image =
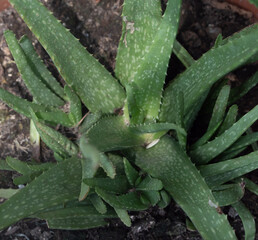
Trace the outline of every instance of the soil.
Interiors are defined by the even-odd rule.
[[[173,202],[165,209],[153,208],[141,213],[130,212],[133,224],[131,228],[127,228],[119,220],[112,220],[108,227],[81,231],[69,231],[49,230],[45,222],[36,220],[24,220],[5,230],[0,232],[0,240],[15,239],[45,240],[52,239],[93,239],[114,239],[172,239],[179,240],[188,239],[197,240],[201,238],[197,232],[187,230],[185,223],[186,216],[177,204]],[[43,2],[81,42],[108,70],[113,71],[115,64],[115,58],[121,31],[121,20],[122,0],[80,0],[76,1],[68,0],[44,0]],[[212,47],[219,32],[225,37],[229,36],[256,21],[252,13],[222,1],[210,0],[183,0],[182,14],[178,39],[192,55],[196,59]],[[24,98],[31,99],[13,61],[3,37],[3,31],[7,29],[13,30],[18,38],[25,34],[31,38],[39,54],[57,79],[63,82],[47,54],[17,14],[11,7],[0,13],[0,86],[14,94]],[[0,102],[0,158],[3,159],[8,156],[12,156],[27,162],[32,156],[32,148],[29,138],[29,120],[15,112],[4,104]],[[248,78],[258,67],[254,64],[239,69],[227,76],[232,87],[237,85]],[[258,104],[257,86],[239,101],[240,111],[243,114]],[[255,217],[256,221],[258,216],[257,204],[258,200],[257,196],[247,192],[244,201]],[[240,219],[231,208],[225,208],[225,212],[230,211],[230,220],[235,229],[238,236],[244,236],[243,230]],[[184,69],[176,58],[172,57],[169,70],[168,79],[173,77]],[[1,171],[0,180],[0,187],[14,187],[12,183],[13,174]],[[42,143],[40,161],[45,162],[53,159],[51,151]],[[258,172],[256,171],[248,176],[258,184]],[[257,124],[253,127],[258,130]]]

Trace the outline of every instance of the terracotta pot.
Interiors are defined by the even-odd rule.
[[[258,19],[258,9],[255,5],[251,4],[248,0],[225,0],[228,2],[238,6],[253,13],[255,18]]]
[[[10,5],[9,1],[7,0],[0,0],[0,11],[1,11],[9,7]]]

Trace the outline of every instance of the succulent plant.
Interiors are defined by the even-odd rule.
[[[162,208],[166,207],[172,198],[179,204],[204,239],[237,239],[234,232],[221,208],[231,204],[239,214],[244,224],[246,239],[255,239],[255,222],[249,211],[241,201],[245,187],[257,194],[258,186],[248,179],[242,179],[243,175],[258,168],[257,133],[251,132],[250,127],[258,118],[258,105],[241,118],[238,114],[238,108],[233,103],[251,89],[258,81],[258,71],[243,85],[231,90],[223,77],[228,73],[243,64],[257,61],[258,53],[258,24],[253,25],[226,39],[219,36],[213,48],[195,61],[176,39],[181,5],[181,0],[169,0],[164,14],[161,13],[161,4],[159,0],[125,0],[123,8],[123,28],[118,50],[114,77],[106,70],[38,0],[9,0],[48,53],[66,84],[63,88],[49,72],[37,55],[29,39],[25,36],[18,41],[10,30],[5,32],[5,37],[24,82],[33,96],[32,102],[19,98],[0,88],[0,99],[16,111],[30,118],[42,140],[53,150],[57,163],[47,163],[23,162],[10,157],[0,161],[0,169],[18,172],[22,175],[14,179],[14,185],[27,184],[24,189],[0,189],[0,196],[10,198],[0,205],[0,230],[24,218],[37,218],[46,220],[50,228],[63,229],[84,229],[102,226],[108,223],[105,219],[118,217],[128,226],[132,225],[127,211],[141,211],[156,205]],[[192,129],[193,124],[201,108],[207,110],[211,116],[206,133],[191,145],[187,138]],[[169,59],[173,51],[187,68],[165,87],[165,80]],[[75,143],[53,128],[57,123],[67,127],[80,127],[80,134]],[[248,145],[253,145],[254,152],[242,156],[238,156]],[[83,121],[82,115],[82,103],[89,111]],[[64,104],[69,106],[69,112],[63,110]]]

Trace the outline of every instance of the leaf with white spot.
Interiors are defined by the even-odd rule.
[[[129,182],[131,186],[135,186],[135,183],[137,179],[139,176],[139,174],[131,164],[126,158],[123,159],[124,167],[124,171],[128,180],[128,182]]]
[[[247,93],[255,86],[258,84],[258,71],[256,71],[249,79],[239,86],[232,89],[229,100],[229,103],[233,103],[239,99]]]
[[[221,135],[224,132],[232,126],[236,121],[238,113],[238,106],[236,105],[232,105],[229,109],[223,122],[219,128],[218,133],[217,131],[217,136]]]
[[[251,110],[251,111],[246,114],[231,127],[226,131],[218,137],[211,141],[195,149],[190,152],[190,155],[193,161],[200,165],[201,164],[207,163],[224,151],[232,145],[258,118],[258,105]]]
[[[105,189],[105,191],[112,193],[121,194],[128,192],[129,186],[128,182],[125,176],[117,176],[117,177],[113,179],[107,178],[87,178],[83,179],[83,183],[84,182],[89,186],[93,188],[97,187]]]
[[[184,104],[185,114],[192,109],[195,103],[211,88],[214,83],[226,74],[244,63],[252,56],[258,52],[258,40],[257,36],[258,32],[258,24],[254,24],[254,25],[235,34],[235,37],[229,38],[226,43],[210,50],[188,68],[183,73],[176,77],[166,89],[164,94],[164,98],[160,116],[161,121],[170,122],[174,122],[175,117],[172,97],[176,91],[182,91],[184,94]]]
[[[96,193],[106,202],[111,206],[115,208],[127,210],[136,211],[146,210],[149,206],[142,203],[137,193],[136,192],[132,192],[125,194],[122,195],[118,195],[112,194],[100,188],[95,188]]]
[[[220,207],[224,206],[228,206],[238,202],[241,200],[244,195],[244,191],[245,193],[243,186],[240,184],[229,184],[225,185],[222,185],[213,189],[212,192],[213,195],[217,202]]]
[[[20,189],[14,189],[8,188],[10,189],[0,189],[0,198],[8,199],[17,193]]]
[[[125,98],[125,94],[123,89],[116,80],[98,61],[91,56],[71,33],[65,29],[63,25],[57,21],[53,15],[37,0],[10,0],[11,3],[49,54],[55,65],[66,82],[78,95],[86,106],[93,112],[99,111],[108,112],[113,112],[114,109],[122,107]]]
[[[221,162],[210,164],[204,165],[199,167],[201,175],[204,177],[206,182],[211,188],[217,186],[234,179],[240,177],[245,174],[250,172],[258,168],[258,150],[247,155],[232,159]]]
[[[0,229],[3,229],[20,220],[45,209],[60,204],[79,198],[78,197],[80,189],[81,175],[81,165],[79,161],[75,159],[71,159],[62,162],[58,164],[42,174],[28,185],[10,198],[10,199],[0,205],[0,219],[3,221],[0,221]]]
[[[209,206],[209,201],[216,202],[210,190],[202,177],[191,161],[176,141],[166,136],[160,139],[159,143],[152,148],[147,150],[139,147],[136,151],[136,164],[143,170],[153,177],[162,181],[164,188],[182,208],[192,221],[204,239],[236,239],[234,232],[228,222],[225,215],[222,215],[217,212],[216,208]],[[216,231],[215,229],[220,229],[220,231]]]
[[[128,214],[126,210],[117,208],[114,208],[115,211],[120,219],[127,227],[131,227],[132,223],[131,222],[130,216]]]
[[[129,91],[134,95],[136,106],[139,110],[139,116],[132,116],[131,122],[136,123],[142,123],[145,121],[152,121],[157,119],[160,110],[161,98],[169,61],[177,31],[179,21],[181,2],[181,0],[175,0],[173,1],[169,0],[164,14],[162,20],[153,40],[153,42],[148,52],[144,56],[143,61],[137,70],[136,73],[131,81],[133,81],[134,85],[132,85],[133,91]]]
[[[35,73],[42,81],[50,89],[57,95],[62,99],[65,99],[64,89],[61,86],[48,70],[47,68],[37,54],[30,40],[27,36],[23,36],[19,41],[20,45],[22,48],[29,62],[32,69]]]
[[[227,105],[230,92],[230,87],[229,85],[225,85],[220,91],[214,106],[212,114],[208,127],[207,131],[211,130],[212,129],[216,126],[223,120],[225,113]]]
[[[161,5],[159,0],[147,0],[143,1],[133,0],[125,0],[124,2],[122,15],[123,25],[122,34],[118,48],[118,54],[117,52],[116,62],[115,73],[117,77],[121,82],[125,86],[131,81],[133,80],[139,66],[144,60],[145,55],[149,52],[154,39],[159,27],[160,23],[162,19],[161,12]]]
[[[245,149],[250,145],[257,142],[258,140],[258,132],[253,133],[249,134],[242,136],[229,148],[220,155],[219,159],[222,160],[229,159],[229,157],[234,157]]]
[[[47,224],[50,229],[55,229],[74,230],[81,230],[95,228],[107,225],[107,222],[103,219],[105,218],[86,217],[82,217],[78,218],[74,217],[75,218],[71,217],[72,218],[58,219],[51,219],[47,220]]]
[[[23,50],[19,43],[15,37],[15,35],[10,31],[6,31],[4,34],[9,48],[14,58],[20,73],[26,85],[30,92],[33,96],[35,101],[43,105],[54,106],[62,106],[64,103],[64,101],[52,92],[41,79],[41,77],[37,71],[35,71],[35,67],[31,60],[26,55]]]
[[[38,121],[35,115],[31,117],[40,136],[47,146],[53,150],[55,152],[61,155],[62,156],[73,156],[77,155],[78,151],[78,146],[71,141],[66,137],[57,131],[43,124]],[[33,111],[31,111],[31,115],[33,115]]]
[[[256,229],[255,222],[254,218],[250,212],[242,202],[239,202],[232,205],[232,206],[237,212],[242,221],[244,227],[245,235],[245,240],[254,240],[255,238]]]

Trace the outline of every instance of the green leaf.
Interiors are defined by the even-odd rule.
[[[138,148],[136,152],[136,164],[143,170],[152,176],[162,181],[164,188],[181,207],[190,218],[204,239],[236,239],[234,232],[228,222],[225,215],[219,214],[215,208],[216,202],[210,190],[197,170],[178,143],[171,138],[167,137],[162,137],[159,143],[152,148],[148,149]],[[216,231],[215,229],[220,229],[220,231]],[[213,202],[215,205],[211,205]]]
[[[183,46],[176,40],[174,42],[173,48],[173,52],[177,57],[183,64],[186,68],[190,67],[194,62],[195,60],[193,58]]]
[[[15,171],[15,169],[14,169],[10,166],[9,165],[6,160],[0,160],[0,170],[13,171]]]
[[[47,224],[50,229],[55,229],[74,230],[81,230],[95,228],[107,225],[107,223],[104,219],[91,217],[90,218],[84,217],[80,217],[82,218],[75,218],[55,219],[51,219],[47,220]]]
[[[80,128],[80,133],[84,133],[88,131],[94,124],[100,120],[102,116],[101,112],[91,113],[88,112],[85,119],[81,125]]]
[[[21,161],[11,157],[7,157],[6,159],[6,163],[13,169],[21,174],[25,175],[27,174],[31,174],[33,172],[31,168],[29,168],[29,165],[25,162]]]
[[[129,78],[129,82],[133,81],[135,83],[132,85],[133,91],[130,92],[133,93],[137,108],[138,107],[140,116],[136,116],[132,115],[131,121],[134,123],[142,123],[145,121],[154,121],[158,116],[160,109],[161,98],[167,70],[167,68],[172,50],[178,27],[181,3],[181,0],[175,0],[173,1],[168,1],[166,9],[159,27],[153,39],[153,42],[149,49],[149,51],[145,54],[141,64],[138,68],[133,78]]]
[[[88,142],[96,147],[100,151],[104,152],[108,151],[117,150],[128,148],[133,146],[142,145],[147,141],[144,134],[137,134],[131,131],[124,121],[124,118],[121,116],[110,116],[103,118],[99,121],[91,128],[88,131],[82,138],[85,137],[88,139]]]
[[[131,186],[135,186],[135,183],[137,179],[139,176],[139,174],[131,164],[126,158],[123,158],[124,165],[124,169],[127,179]]]
[[[256,5],[254,6],[258,7],[258,1],[256,0],[249,0],[250,3]]]
[[[107,212],[107,208],[105,204],[101,198],[96,194],[94,194],[96,193],[92,194],[89,196],[89,200],[90,200],[92,204],[95,208],[100,214],[105,214]]]
[[[78,95],[90,111],[94,112],[98,111],[107,112],[113,112],[114,109],[122,107],[125,96],[124,90],[105,68],[95,59],[91,56],[71,33],[65,29],[63,25],[55,19],[53,15],[37,0],[10,0],[11,3],[49,54],[55,65],[66,82]]]
[[[171,200],[171,196],[164,190],[162,190],[161,192],[160,190],[161,200],[158,204],[158,205],[160,208],[164,208],[168,206],[170,204]]]
[[[44,209],[73,200],[77,198],[79,194],[80,188],[79,189],[81,178],[81,166],[80,162],[74,159],[70,159],[62,162],[58,164],[42,174],[28,185],[17,193],[7,201],[0,205],[0,219],[4,220],[0,222],[0,229],[3,229],[18,221],[35,213]],[[17,212],[18,208],[20,210]]]
[[[109,153],[107,155],[110,161],[111,161],[115,168],[116,172],[117,175],[115,176],[124,175],[125,172],[124,169],[123,157],[120,156],[115,154]]]
[[[194,105],[211,87],[214,83],[226,74],[241,65],[258,51],[258,41],[257,37],[258,29],[258,23],[248,28],[243,30],[232,37],[228,39],[226,43],[210,50],[188,68],[173,81],[165,90],[163,103],[160,116],[161,122],[174,122],[175,117],[172,97],[176,91],[182,91],[184,94],[184,110],[185,114],[192,109]]]
[[[44,209],[43,211],[31,216],[31,217],[35,217],[41,219],[49,220],[50,219],[60,219],[79,218],[84,218],[82,217],[91,218],[101,218],[108,217],[112,218],[116,216],[114,212],[110,209],[109,208],[105,215],[100,214],[90,203],[86,203],[80,202],[81,204],[77,201],[73,205],[69,206],[70,203],[72,203],[72,202],[68,202],[67,204],[60,206],[56,206],[51,209]]]
[[[229,102],[230,104],[233,103],[243,96],[250,90],[255,86],[258,84],[258,71],[256,71],[250,78],[241,85],[238,87],[233,88],[230,95],[230,100]]]
[[[12,31],[6,31],[4,34],[6,40],[9,48],[14,58],[20,73],[24,81],[30,92],[33,96],[35,101],[41,104],[51,106],[61,106],[64,104],[63,100],[62,100],[50,90],[42,80],[40,75],[36,75],[39,73],[33,69],[33,67],[35,68],[32,62],[24,52]]]
[[[212,190],[212,193],[214,197],[219,204],[218,205],[222,207],[222,206],[226,206],[231,205],[235,203],[239,202],[244,195],[244,189],[242,185],[240,184],[226,184],[228,185],[223,185],[216,188]]]
[[[22,48],[33,71],[41,80],[45,85],[61,98],[65,99],[64,89],[61,86],[48,70],[47,68],[37,54],[30,40],[27,36],[23,36],[19,41],[20,45]]]
[[[110,205],[115,208],[127,210],[136,211],[146,210],[149,206],[146,205],[141,202],[136,192],[132,192],[122,195],[117,195],[111,194],[104,190],[100,188],[95,188],[96,193],[105,201]]]
[[[34,112],[35,111],[43,111],[43,112],[47,110],[47,108],[41,105],[27,101],[28,100],[23,99],[12,94],[1,88],[0,89],[0,99],[4,102],[11,108],[15,110],[17,112],[27,117],[31,118],[30,110],[28,109],[32,108]]]
[[[82,108],[80,99],[79,98],[67,85],[64,88],[65,93],[67,96],[69,100],[70,104],[70,110],[69,117],[71,121],[72,122],[73,122],[75,126],[82,118],[82,112],[81,108]]]
[[[161,199],[160,195],[158,191],[142,191],[141,193],[141,197],[143,194],[145,198],[146,197],[153,207],[154,206],[161,200]]]
[[[242,152],[248,146],[258,141],[258,132],[254,132],[256,133],[249,134],[244,136],[242,136],[229,148],[225,151],[223,153],[220,157],[221,160],[228,159],[229,156],[234,157],[240,152]]]
[[[239,120],[230,128],[218,137],[213,140],[210,142],[201,146],[190,152],[190,157],[191,155],[192,160],[198,164],[203,164],[208,162],[217,156],[224,151],[229,147],[258,119],[258,105],[251,110],[251,111],[246,114]]]
[[[245,240],[254,240],[255,238],[256,229],[255,222],[254,218],[250,212],[245,206],[242,202],[239,202],[232,205],[232,207],[236,210],[240,217],[243,223],[244,228],[245,232]]]
[[[114,208],[114,209],[118,216],[121,220],[127,227],[131,227],[132,223],[131,222],[130,216],[128,214],[126,210],[117,208]]]
[[[57,131],[37,121],[36,117],[33,117],[33,121],[35,125],[37,130],[45,144],[55,152],[63,156],[75,156],[78,152],[78,147],[74,143]]]
[[[117,77],[125,87],[137,72],[137,70],[144,60],[145,55],[149,52],[159,27],[162,19],[161,12],[161,4],[159,0],[147,0],[143,1],[131,0],[125,0],[124,2],[122,16],[123,23],[122,34],[118,48],[115,71]]]
[[[191,150],[195,149],[203,145],[208,142],[208,141],[214,134],[221,125],[221,122],[218,122],[217,125],[216,125],[208,131],[206,131],[206,133],[192,145],[191,146]]]
[[[205,180],[210,187],[212,187],[217,186],[241,176],[258,168],[258,150],[247,155],[233,159],[220,162],[217,163],[204,165],[199,167],[201,175],[205,178]]]
[[[149,176],[147,176],[136,186],[136,190],[149,191],[158,191],[162,189],[163,187],[162,182],[160,180],[153,178]]]
[[[127,180],[125,176],[118,176],[114,179],[106,178],[89,178],[83,179],[83,183],[84,182],[89,186],[92,188],[98,187],[104,189],[106,191],[111,193],[122,194],[127,192],[129,188],[129,185]]]
[[[246,188],[250,191],[257,195],[258,195],[258,185],[256,184],[252,181],[246,178],[243,178],[243,182],[244,182]]]
[[[223,133],[231,127],[236,121],[238,113],[238,106],[236,105],[232,105],[229,109],[225,118],[218,131],[217,136],[221,135]]]
[[[114,165],[112,163],[104,153],[99,153],[100,157],[99,158],[99,163],[100,165],[107,175],[109,177],[113,179],[115,177],[116,173]]]
[[[8,199],[10,198],[17,193],[20,189],[14,189],[8,188],[10,189],[0,189],[0,198]]]
[[[226,85],[220,91],[216,101],[208,127],[207,131],[211,130],[212,129],[216,126],[223,120],[225,113],[227,105],[230,92],[230,86]]]

